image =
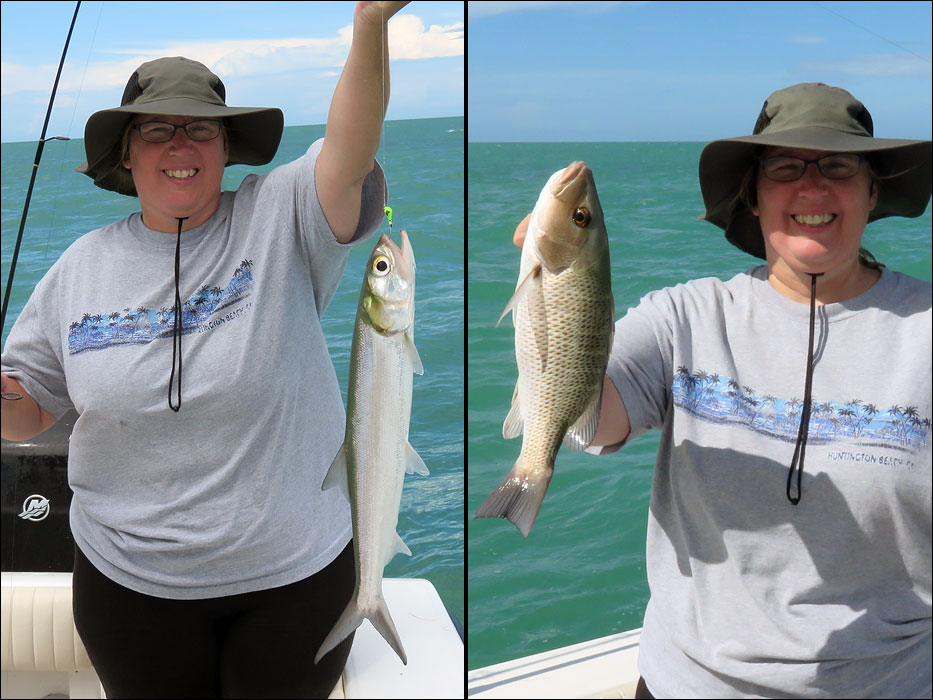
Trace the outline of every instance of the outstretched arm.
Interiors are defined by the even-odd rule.
[[[389,67],[387,21],[408,3],[401,1],[361,2],[356,3],[351,49],[334,93],[328,116],[324,142],[316,163],[315,184],[324,214],[338,240],[343,243],[350,241],[359,223],[363,180],[373,168],[373,162],[379,146],[383,121],[389,97]]]

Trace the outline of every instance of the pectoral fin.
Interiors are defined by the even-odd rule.
[[[541,264],[534,266],[519,284],[506,306],[496,325],[497,327],[509,312],[514,312],[518,305],[532,287],[536,285],[540,287]]]
[[[403,338],[403,345],[405,354],[412,367],[413,372],[419,375],[423,375],[424,371],[420,356],[414,344],[411,334],[406,332]]]
[[[345,444],[342,444],[326,475],[322,485],[322,490],[326,490],[335,487],[340,488],[344,496],[350,501],[348,483],[346,449]]]

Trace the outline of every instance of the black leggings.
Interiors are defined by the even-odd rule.
[[[118,585],[99,572],[76,547],[73,581],[73,605],[75,625],[109,698],[271,698],[328,697],[341,676],[353,639],[352,634],[315,665],[313,660],[321,644],[351,598],[356,580],[352,541],[334,561],[315,575],[290,585],[249,593],[202,600],[171,600],[144,595]]]

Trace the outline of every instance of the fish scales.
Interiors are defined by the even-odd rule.
[[[591,268],[577,269],[571,267],[556,276],[543,270],[544,306],[533,309],[526,303],[519,306],[519,314],[528,314],[527,323],[517,319],[517,328],[523,330],[521,339],[516,341],[518,362],[522,370],[525,392],[520,394],[524,407],[527,396],[527,414],[532,419],[526,423],[526,438],[523,442],[523,453],[528,450],[527,457],[552,463],[566,432],[577,419],[602,383],[607,361],[606,326],[612,322],[611,298],[605,294],[605,271]],[[547,357],[543,357],[534,340],[533,326],[547,319]]]

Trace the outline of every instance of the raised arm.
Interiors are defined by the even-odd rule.
[[[0,435],[4,439],[14,441],[20,441],[29,439],[45,431],[57,422],[55,416],[44,409],[23,389],[19,382],[3,373],[0,377],[0,391],[4,394],[19,394],[23,398],[16,400],[2,399],[2,405],[0,425]]]
[[[361,2],[356,3],[351,48],[333,96],[328,116],[324,142],[316,163],[315,184],[325,217],[340,242],[348,242],[355,232],[359,221],[363,180],[373,168],[380,141],[383,121],[389,97],[389,64],[387,26],[388,19],[408,3],[403,1]]]

